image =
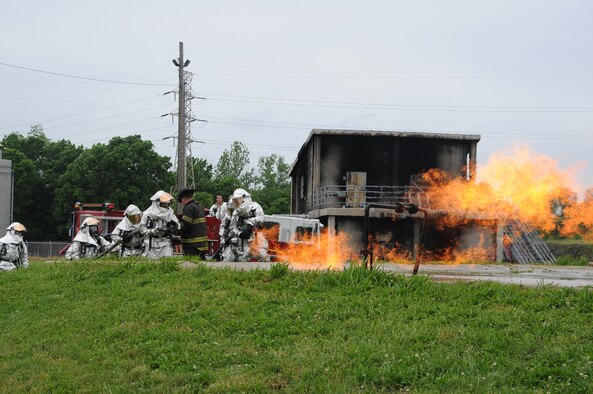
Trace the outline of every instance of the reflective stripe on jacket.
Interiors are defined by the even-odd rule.
[[[208,240],[205,214],[203,208],[193,200],[192,200],[184,206],[182,217],[180,222],[181,224],[181,242],[184,244],[191,244],[197,247],[201,250],[206,250]]]

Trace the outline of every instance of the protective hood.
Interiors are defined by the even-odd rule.
[[[247,197],[244,202],[238,207],[234,211],[240,216],[246,217],[251,216],[253,211],[258,209],[257,208],[261,206],[257,203],[251,201],[250,197],[248,201]]]
[[[136,205],[130,204],[124,212],[124,218],[118,224],[115,229],[122,231],[130,231],[136,229],[140,227],[140,223],[134,224],[128,219],[127,215],[133,215],[142,214],[142,212]]]
[[[251,201],[251,194],[244,189],[240,188],[234,191],[232,196],[231,199],[236,199],[234,198],[242,197],[245,199],[250,199]]]
[[[26,229],[24,225],[18,222],[12,222],[7,228],[7,230],[12,230],[22,232],[26,232]]]
[[[161,190],[159,190],[149,199],[154,202],[154,201],[158,201],[159,199],[165,192]]]
[[[126,209],[124,212],[124,215],[132,215],[141,214],[142,212],[136,205],[132,204],[130,204]]]
[[[0,243],[9,244],[21,244],[24,242],[23,237],[22,235],[16,235],[13,230],[9,230],[4,237],[0,238]]]
[[[89,231],[89,227],[85,226],[81,227],[80,231],[75,235],[74,241],[82,242],[83,243],[92,244],[98,247],[99,247],[99,245],[95,239],[91,236]]]
[[[236,208],[232,198],[231,197],[227,203],[227,213],[229,216],[232,215],[235,209]]]
[[[22,234],[16,234],[16,232],[26,232],[25,226],[18,222],[12,222],[7,228],[7,232],[4,237],[0,238],[0,242],[7,244],[19,244],[24,242]]]
[[[160,205],[159,197],[156,197],[156,201],[153,200],[151,205],[148,209],[144,211],[143,215],[147,216],[153,219],[157,218],[167,222],[172,221],[170,220],[178,221],[173,211],[170,207],[168,208],[161,207]]]

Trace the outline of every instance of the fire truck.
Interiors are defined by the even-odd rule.
[[[88,217],[93,217],[99,219],[101,223],[99,230],[102,236],[109,234],[114,230],[117,225],[124,217],[124,211],[122,210],[115,209],[115,204],[110,202],[102,203],[86,203],[76,202],[74,205],[74,210],[72,213],[72,224],[70,228],[70,237],[72,241],[80,229],[81,223]]]

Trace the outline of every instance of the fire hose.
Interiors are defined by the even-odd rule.
[[[113,250],[124,242],[124,238],[128,239],[137,234],[141,233],[142,229],[138,228],[131,231],[124,237],[121,237],[108,248],[102,252],[98,254],[97,258],[98,257],[103,257],[110,253]]]

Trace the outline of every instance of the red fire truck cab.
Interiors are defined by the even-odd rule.
[[[124,216],[124,211],[115,209],[115,204],[107,202],[105,203],[86,203],[76,202],[74,205],[72,224],[70,230],[70,238],[73,239],[80,229],[81,223],[88,217],[94,217],[100,220],[99,232],[104,236],[112,232]]]

